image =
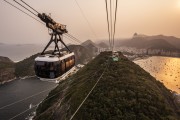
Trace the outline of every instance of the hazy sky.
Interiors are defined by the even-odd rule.
[[[150,35],[164,34],[164,35],[180,37],[180,0],[119,0],[118,4],[117,23],[117,27],[116,38],[124,38],[131,37],[135,32]],[[77,0],[97,36],[94,35],[90,29],[86,21],[82,15],[75,1],[76,0],[24,0],[32,6],[41,13],[43,12],[47,13],[51,13],[52,17],[56,21],[63,24],[67,25],[67,28],[70,34],[74,35],[74,36],[83,41],[90,39],[94,40],[99,39],[103,39],[108,38],[107,29],[107,25],[105,7],[105,0]],[[1,0],[0,3],[0,42],[7,43],[25,44],[34,43],[47,43],[50,38],[47,31],[47,28],[33,19],[22,13],[8,4]],[[15,4],[12,0],[7,0],[10,1]]]

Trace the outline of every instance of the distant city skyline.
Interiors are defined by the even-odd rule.
[[[118,2],[117,25],[116,30],[116,34],[115,38],[128,38],[132,37],[135,32],[140,34],[151,35],[156,35],[161,34],[165,35],[170,36],[180,37],[180,0],[119,0]],[[30,1],[24,0],[36,9],[41,13],[51,13],[52,18],[56,21],[63,24],[67,25],[68,32],[73,35],[82,41],[89,39],[95,41],[97,40],[108,39],[105,3],[105,0],[76,0],[79,4],[90,24],[94,32],[93,34],[92,31],[76,3],[75,0],[50,0],[52,1],[44,0],[32,0]],[[19,11],[8,4],[2,0],[0,3],[0,13],[1,17],[0,28],[0,43],[26,44],[46,44],[50,39],[47,28],[38,22]],[[7,0],[16,5],[12,0]],[[69,41],[65,39],[65,42],[69,43]]]

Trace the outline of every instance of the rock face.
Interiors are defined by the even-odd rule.
[[[15,78],[15,71],[14,64],[9,58],[0,56],[0,82],[1,84]]]
[[[119,52],[119,61],[114,62],[110,56],[112,52],[104,52],[99,55],[80,70],[75,74],[66,80],[62,82],[53,90],[49,94],[42,102],[38,107],[36,112],[37,114],[34,119],[37,120],[63,120],[70,119],[96,83],[97,84],[92,91],[80,108],[74,117],[73,120],[134,120],[179,120],[180,116],[180,105],[175,103],[173,95],[164,85],[151,76],[151,75],[134,63],[130,61]],[[97,83],[98,79],[100,81]]]

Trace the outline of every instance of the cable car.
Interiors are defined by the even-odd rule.
[[[61,24],[57,23],[49,16],[44,13],[42,14],[38,14],[38,17],[44,22],[45,22],[47,27],[52,30],[52,33],[50,33],[51,37],[50,41],[49,42],[46,46],[41,54],[41,55],[36,58],[35,57],[35,62],[34,67],[36,76],[40,78],[53,79],[55,79],[61,76],[75,66],[75,57],[74,53],[70,51],[70,50],[67,46],[62,39],[62,35],[65,33],[67,33],[66,26],[66,25]],[[46,49],[50,46],[51,42],[55,44],[54,49],[51,54],[49,54],[45,53]],[[68,50],[66,51],[60,51],[58,44],[58,42],[62,43],[65,47]]]
[[[41,78],[53,79],[57,78],[62,75],[68,71],[73,67],[74,67],[75,63],[75,56],[73,52],[71,53],[66,53],[66,52],[61,55],[63,56],[59,56],[57,53],[56,55],[48,54],[38,56],[35,60],[35,72],[38,77]]]
[[[36,56],[35,61],[34,68],[36,76],[40,78],[51,79],[55,79],[61,76],[68,71],[73,67],[75,66],[75,56],[74,52],[71,52],[70,50],[62,40],[60,35],[58,34],[51,34],[51,39],[47,45],[44,49],[42,53],[37,58]],[[52,42],[56,43],[55,44],[54,51],[46,52],[45,52],[48,47],[49,47]],[[58,42],[61,42],[65,47],[68,51],[60,51],[58,44]]]

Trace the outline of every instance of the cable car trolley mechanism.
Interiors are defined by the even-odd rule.
[[[40,21],[34,17],[25,12],[21,9],[6,0],[3,0],[6,2],[17,9],[34,19],[43,24],[45,23],[46,27],[52,31],[50,34],[51,35],[51,39],[42,52],[39,56],[35,58],[34,68],[36,76],[40,78],[53,79],[55,79],[61,76],[72,68],[75,64],[75,56],[73,52],[71,52],[67,45],[66,45],[62,39],[62,35],[68,32],[65,25],[55,22],[50,16],[43,13],[42,14],[38,12],[33,8],[25,2],[22,0],[16,1],[18,0],[12,0],[24,9],[28,11],[30,13],[39,18],[42,21]],[[54,43],[54,50],[46,52],[47,48],[53,43]],[[63,44],[67,51],[60,51],[60,49],[58,43],[59,43]]]

